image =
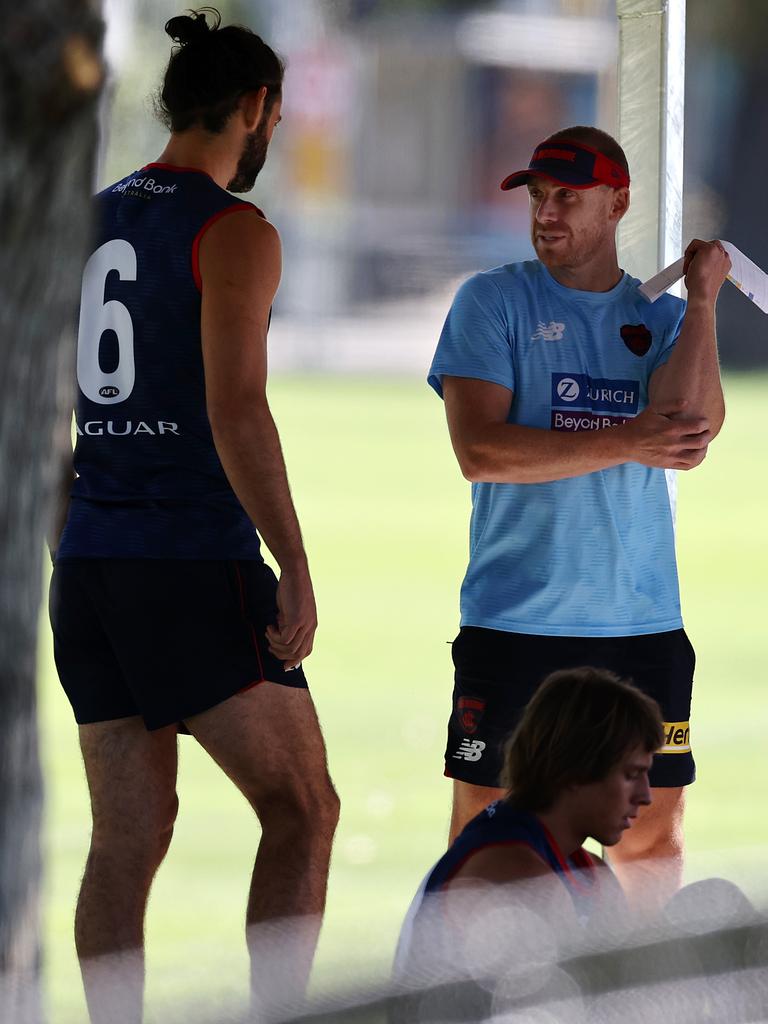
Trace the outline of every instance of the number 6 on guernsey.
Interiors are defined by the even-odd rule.
[[[122,281],[137,281],[137,258],[133,246],[124,239],[113,239],[100,246],[91,256],[85,266],[82,283],[77,355],[77,377],[79,386],[86,397],[95,403],[112,404],[126,400],[134,389],[135,375],[133,324],[127,307],[117,300],[104,301],[106,279],[111,272],[116,271]],[[106,331],[114,331],[118,342],[118,365],[113,372],[103,372],[99,358],[100,340]]]

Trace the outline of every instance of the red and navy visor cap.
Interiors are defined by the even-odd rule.
[[[535,150],[527,169],[515,172],[507,176],[500,185],[501,190],[507,190],[526,184],[531,177],[542,177],[572,189],[587,189],[602,184],[615,188],[629,187],[630,177],[619,164],[592,148],[581,143],[564,139],[554,141],[541,143]]]

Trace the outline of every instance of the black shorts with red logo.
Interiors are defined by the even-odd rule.
[[[665,745],[655,758],[649,775],[652,787],[680,787],[695,781],[695,764],[691,750],[689,725],[695,653],[684,629],[637,636],[603,638],[544,636],[505,632],[477,627],[462,627],[452,646],[455,675],[452,713],[449,721],[444,773],[449,777],[480,786],[497,787],[502,767],[503,746],[539,685],[552,671],[589,665],[610,670],[631,681],[659,703],[664,719]]]
[[[301,667],[285,672],[282,662],[270,653],[264,631],[277,620],[276,578],[270,567],[258,560],[108,559],[73,558],[57,560],[51,582],[50,611],[57,671],[79,725],[141,715],[150,731],[178,722],[208,709],[247,688],[267,680],[292,687],[308,687]]]

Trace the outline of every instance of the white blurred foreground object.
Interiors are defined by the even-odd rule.
[[[731,243],[720,239],[720,243],[729,255],[732,265],[728,279],[764,312],[768,314],[768,275]],[[650,302],[654,302],[675,283],[683,277],[684,257],[681,257],[641,285],[638,289]]]

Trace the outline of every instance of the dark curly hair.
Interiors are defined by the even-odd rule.
[[[215,8],[204,7],[170,19],[165,26],[165,31],[178,45],[172,52],[155,105],[159,118],[171,132],[183,132],[197,125],[214,134],[221,132],[245,92],[267,87],[266,110],[281,95],[284,70],[284,63],[260,37],[247,28],[234,25],[221,27],[221,16]]]

